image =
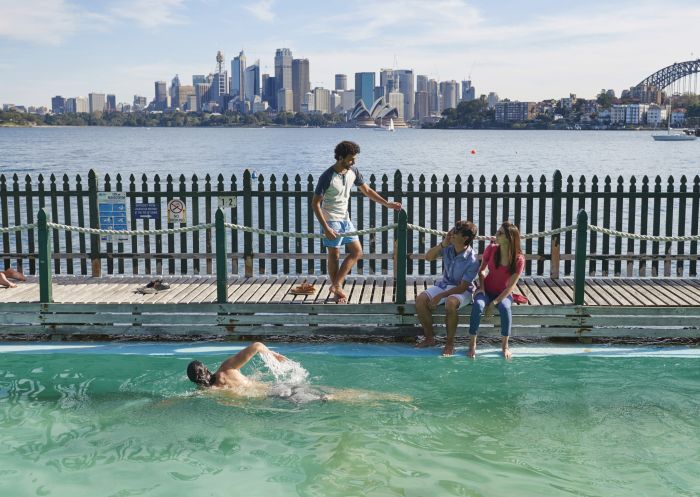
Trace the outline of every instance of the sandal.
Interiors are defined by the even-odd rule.
[[[305,282],[291,289],[289,292],[294,295],[313,295],[316,293],[316,289],[314,285]]]

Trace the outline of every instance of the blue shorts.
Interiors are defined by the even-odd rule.
[[[339,234],[357,231],[351,220],[346,220],[344,221],[327,221],[328,226]],[[324,237],[322,241],[324,247],[339,247],[355,241],[359,241],[358,236],[337,236],[334,240],[330,240]],[[322,227],[321,229],[321,234],[325,234]]]

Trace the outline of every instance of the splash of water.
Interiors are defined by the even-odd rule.
[[[306,383],[309,373],[301,364],[288,358],[284,361],[280,362],[270,352],[260,353],[261,360],[274,377],[276,382],[283,383],[290,385],[298,385]]]

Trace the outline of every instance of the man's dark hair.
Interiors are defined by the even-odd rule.
[[[209,372],[206,366],[201,362],[196,360],[189,363],[187,369],[187,375],[190,380],[200,386],[208,387],[211,386],[211,378],[213,378]]]
[[[466,245],[470,246],[478,233],[478,229],[476,225],[472,222],[467,220],[461,220],[456,222],[455,227],[455,232],[459,232],[459,233],[467,238]]]
[[[335,151],[335,159],[339,160],[346,157],[355,155],[360,153],[360,147],[357,143],[350,141],[342,141],[336,146]]]

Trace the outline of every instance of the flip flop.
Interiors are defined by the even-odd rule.
[[[305,282],[291,289],[288,293],[295,295],[313,295],[316,293],[316,289],[313,284],[310,284]]]

